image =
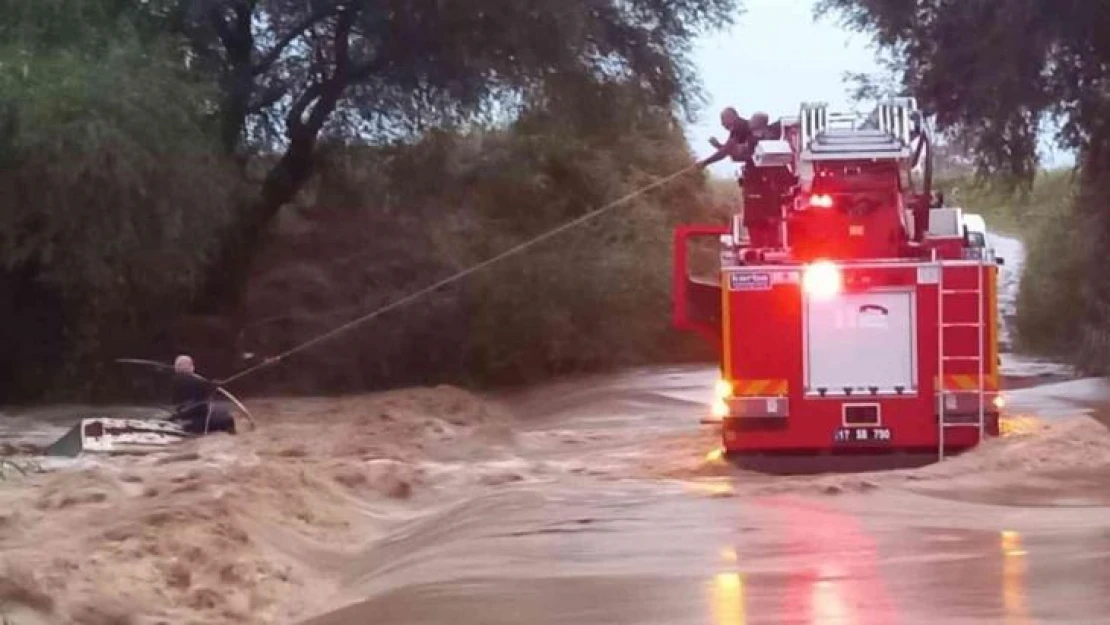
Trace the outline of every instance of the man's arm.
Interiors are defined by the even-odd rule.
[[[714,154],[699,162],[698,167],[703,168],[720,161],[729,156],[734,154],[739,147],[738,143],[731,135],[724,144],[720,144],[716,139],[711,139],[711,144],[718,149]]]

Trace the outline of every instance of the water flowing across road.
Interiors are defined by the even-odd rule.
[[[524,418],[520,454],[533,466],[557,466],[422,522],[388,563],[379,561],[353,581],[369,599],[311,621],[311,625],[345,625],[373,621],[397,624],[547,624],[593,623],[738,625],[760,623],[834,624],[1110,622],[1110,596],[1104,592],[1110,561],[1110,538],[1103,529],[1110,506],[1110,442],[1103,427],[1087,415],[1100,412],[1110,393],[1100,380],[1054,383],[1067,376],[1064,367],[1006,355],[1003,369],[1008,381],[1024,388],[1011,392],[1007,436],[963,457],[921,469],[874,474],[776,478],[734,470],[714,456],[715,431],[698,425],[716,372],[708,368],[646,369],[610,377],[567,381],[510,398],[512,411]],[[1007,264],[1001,283],[1003,315],[1011,320],[1023,254],[1017,241],[991,237]]]
[[[1002,368],[1011,387],[1004,437],[942,464],[882,473],[774,477],[737,470],[716,455],[717,431],[700,423],[717,373],[713,367],[662,367],[563,381],[500,398],[511,425],[482,403],[445,389],[367,398],[284,400],[257,407],[265,425],[254,435],[203,440],[187,453],[124,462],[96,460],[83,472],[53,475],[1,490],[0,540],[5,562],[26,572],[22,597],[42,597],[35,614],[76,614],[87,606],[73,597],[126,597],[133,613],[160,622],[451,625],[657,624],[661,625],[1085,623],[1110,622],[1110,537],[1103,528],[1110,509],[1110,437],[1100,423],[1110,392],[1101,380],[1068,380],[1065,368],[1006,354]],[[1022,250],[1013,240],[991,237],[1006,262],[1000,298],[1005,316],[1012,317]],[[39,415],[5,421],[42,438],[60,422]],[[0,606],[14,583],[0,569]]]

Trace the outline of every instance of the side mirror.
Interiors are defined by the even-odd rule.
[[[1005,259],[1000,257],[995,259],[998,266],[1005,266]]]

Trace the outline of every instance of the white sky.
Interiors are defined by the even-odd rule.
[[[869,35],[845,30],[839,25],[839,16],[834,14],[814,20],[812,9],[815,0],[743,0],[744,12],[729,31],[704,38],[696,48],[694,60],[708,99],[696,123],[687,128],[687,136],[698,159],[712,154],[713,148],[708,143],[709,137],[726,138],[718,119],[720,108],[734,105],[745,118],[757,111],[765,112],[773,119],[796,114],[801,103],[807,101],[825,101],[835,108],[850,109],[847,86],[843,80],[845,72],[878,72],[879,68]],[[1045,166],[1071,165],[1070,154],[1045,154]],[[726,159],[712,166],[710,170],[719,175],[731,176],[736,166]]]

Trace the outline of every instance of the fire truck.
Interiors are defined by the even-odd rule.
[[[911,97],[882,101],[870,115],[834,113],[823,103],[803,103],[797,117],[781,119],[775,136],[758,142],[741,172],[743,210],[726,225],[686,225],[675,230],[674,323],[679,329],[699,333],[719,349],[721,374],[712,408],[714,422],[720,422],[723,449],[730,457],[763,456],[918,454],[938,458],[977,446],[985,437],[998,435],[1000,413],[997,290],[999,260],[988,245],[983,218],[947,205],[933,189],[932,138],[928,122]],[[692,257],[699,251],[714,258],[700,274]]]

